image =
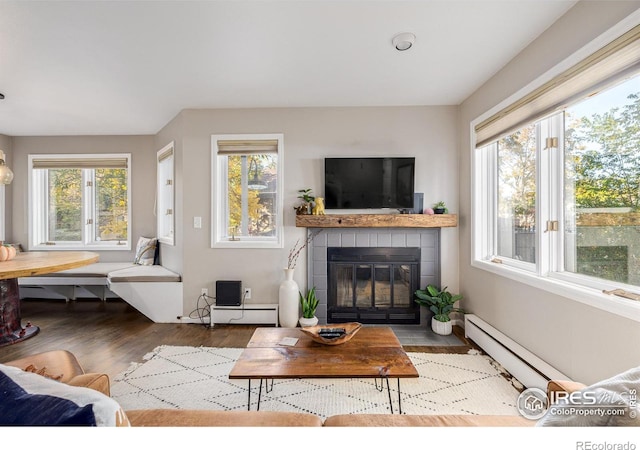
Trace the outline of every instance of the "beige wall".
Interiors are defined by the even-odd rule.
[[[212,110],[187,110],[182,113],[181,181],[182,219],[181,238],[184,258],[183,265],[185,315],[194,310],[201,288],[206,287],[215,295],[215,280],[241,280],[244,286],[252,288],[252,303],[277,303],[279,283],[284,279],[283,271],[289,250],[298,238],[304,239],[305,229],[296,228],[293,206],[298,203],[296,190],[311,187],[316,195],[323,195],[323,157],[328,156],[376,156],[399,155],[416,157],[416,192],[425,192],[425,201],[428,205],[441,199],[447,202],[452,213],[457,211],[458,185],[456,135],[457,107],[410,107],[382,108],[307,108]],[[284,133],[284,249],[223,249],[210,247],[211,212],[211,135],[229,133]],[[455,290],[458,285],[458,242],[457,229],[444,229],[442,235],[443,257],[442,281]],[[306,285],[306,255],[301,255],[294,277],[303,290]],[[172,136],[181,136],[176,126],[173,131],[163,130],[167,137],[155,146],[163,145]],[[193,229],[193,216],[202,216],[202,229]]]
[[[640,341],[640,324],[636,322],[487,272],[471,267],[471,171],[470,122],[525,86],[640,7],[640,1],[615,2],[611,1],[593,2],[581,1],[460,106],[460,144],[460,270],[461,290],[465,296],[464,307],[488,322],[547,362],[574,379],[590,383],[638,365],[640,358],[640,348],[633,343]]]
[[[71,154],[92,153],[131,153],[132,172],[131,177],[132,208],[131,227],[132,249],[127,251],[100,251],[100,261],[133,261],[135,248],[139,236],[155,236],[154,202],[155,194],[155,159],[154,138],[150,136],[75,136],[65,137],[56,136],[52,137],[13,137],[13,168],[14,173],[13,190],[13,232],[10,240],[22,243],[26,250],[28,239],[28,154],[44,154],[67,153]]]
[[[13,235],[12,214],[12,207],[13,183],[5,187],[5,241],[10,243],[15,241],[12,240]],[[13,138],[0,134],[0,150],[5,151],[5,161],[7,165],[14,173],[15,178],[15,172],[13,166],[13,157],[12,153],[13,143]]]

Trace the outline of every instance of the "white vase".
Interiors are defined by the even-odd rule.
[[[442,322],[437,320],[433,316],[431,323],[432,331],[437,334],[442,335],[450,335],[452,332],[452,321]]]
[[[301,327],[309,327],[314,326],[318,324],[318,318],[314,316],[313,318],[307,318],[301,317],[299,318],[299,322]]]
[[[299,287],[293,279],[294,269],[284,269],[285,275],[285,280],[280,284],[279,291],[279,321],[281,327],[293,328],[297,326],[299,315]]]

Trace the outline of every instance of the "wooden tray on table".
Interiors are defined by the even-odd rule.
[[[314,341],[321,344],[330,345],[338,345],[349,341],[358,331],[362,326],[362,324],[355,322],[346,323],[325,325],[320,325],[309,327],[305,327],[301,328],[301,331],[310,337]],[[344,330],[339,336],[331,337],[327,337],[323,336],[325,330]]]

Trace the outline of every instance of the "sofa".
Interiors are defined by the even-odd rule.
[[[0,393],[7,395],[3,391],[2,376],[7,374],[25,378],[59,389],[83,394],[91,399],[82,398],[79,404],[104,402],[108,404],[102,408],[108,416],[103,423],[114,426],[150,427],[185,427],[190,426],[205,427],[260,427],[409,427],[529,427],[541,424],[544,418],[537,421],[518,416],[438,415],[349,414],[332,416],[324,419],[309,413],[254,411],[224,411],[157,409],[123,411],[110,396],[110,384],[108,375],[86,372],[72,353],[65,350],[56,350],[42,353],[0,364]],[[640,367],[605,382],[595,388],[602,390],[635,389],[640,382]],[[570,393],[586,389],[585,384],[569,381],[549,381],[547,392],[549,399],[563,397],[557,393]],[[13,408],[4,401],[0,405],[0,425],[15,424],[16,417],[7,417],[7,409]],[[553,420],[572,420],[561,414],[557,414],[558,419],[552,417],[549,425],[565,425],[564,421],[554,424]],[[64,424],[79,425],[70,417]],[[638,425],[637,421],[633,420],[620,425]],[[24,401],[20,398],[16,405],[22,405]],[[30,411],[29,418],[34,416]],[[41,420],[36,416],[33,420]]]

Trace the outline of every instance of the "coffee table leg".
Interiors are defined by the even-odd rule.
[[[387,388],[389,399],[391,414],[393,414],[393,407],[390,390],[389,381],[388,377],[385,377]]]
[[[398,398],[398,404],[399,414],[402,414],[401,404],[401,400],[400,383],[400,378],[397,378],[397,382]]]
[[[250,410],[250,406],[251,388],[251,379],[248,379],[248,406],[247,410],[249,411]]]
[[[259,391],[258,395],[257,410],[258,411],[259,411],[261,396],[263,380],[264,379],[260,379]]]

